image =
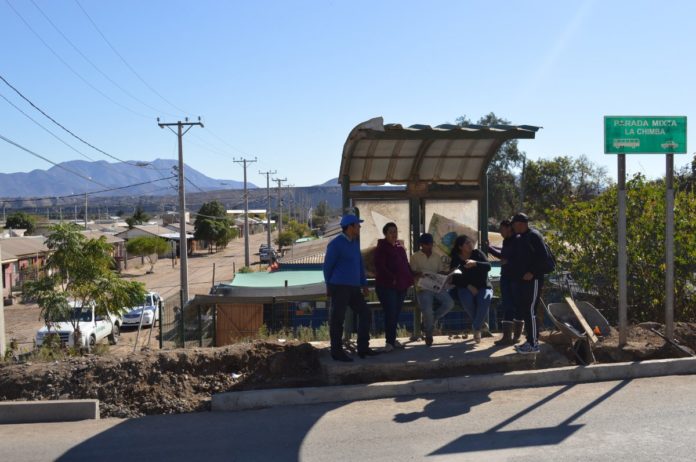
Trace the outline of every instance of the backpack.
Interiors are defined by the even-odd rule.
[[[548,245],[545,239],[541,235],[541,233],[535,230],[541,239],[545,252],[543,256],[539,265],[539,269],[545,274],[553,273],[555,270],[557,265],[555,256]]]
[[[546,274],[553,273],[556,268],[556,260],[555,256],[548,245],[545,240],[542,240],[545,250],[545,254],[541,265],[541,269],[545,275]]]

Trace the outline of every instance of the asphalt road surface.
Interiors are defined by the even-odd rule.
[[[680,376],[489,392],[421,396],[346,403],[274,408],[254,411],[157,416],[129,420],[109,419],[94,421],[46,424],[0,425],[0,459],[4,461],[90,460],[167,461],[392,461],[430,460],[435,461],[632,461],[694,461],[696,449],[696,376]]]

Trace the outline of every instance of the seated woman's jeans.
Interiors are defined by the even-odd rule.
[[[468,314],[472,321],[472,328],[474,331],[481,330],[483,324],[487,318],[493,295],[493,289],[487,288],[479,289],[478,293],[474,296],[468,288],[458,288],[457,293],[460,303],[464,311]]]

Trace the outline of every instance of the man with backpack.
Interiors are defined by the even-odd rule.
[[[536,309],[543,285],[544,275],[552,272],[555,268],[554,258],[539,231],[529,227],[529,219],[525,213],[517,213],[511,220],[514,233],[513,255],[510,259],[509,270],[516,309],[515,322],[525,322],[527,342],[514,348],[521,354],[535,354],[539,352],[538,337],[536,318]]]

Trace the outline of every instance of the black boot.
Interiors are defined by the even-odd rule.
[[[352,358],[345,353],[343,350],[336,352],[331,352],[331,356],[333,360],[337,361],[346,362],[352,362],[354,358]]]
[[[502,329],[503,333],[502,338],[494,342],[495,345],[502,346],[512,345],[516,342],[513,342],[513,335],[514,323],[511,321],[502,321]]]
[[[519,342],[524,326],[524,320],[514,320],[514,328],[512,340],[513,344],[515,344]]]

